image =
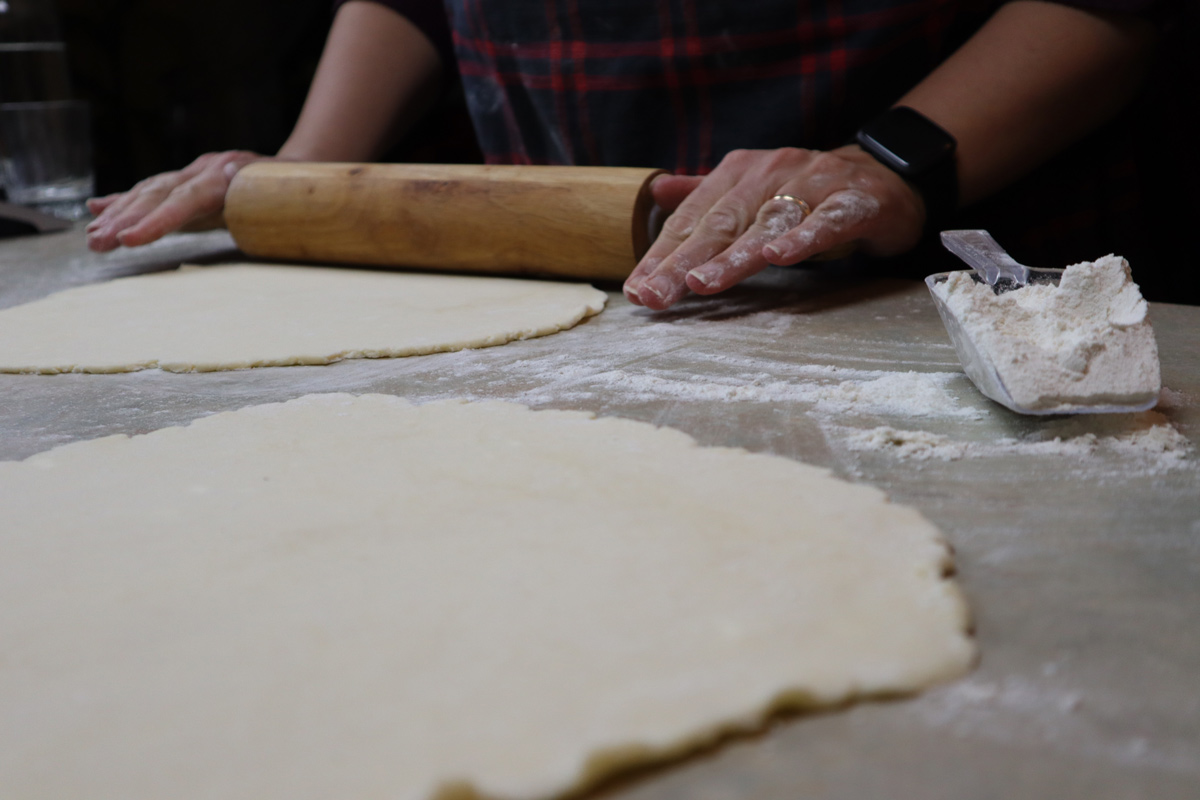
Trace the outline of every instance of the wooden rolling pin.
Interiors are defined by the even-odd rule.
[[[234,179],[226,197],[225,220],[239,248],[250,256],[268,259],[378,265],[492,273],[539,273],[593,279],[625,279],[651,242],[650,217],[653,204],[647,185],[661,170],[633,168],[517,166],[350,164],[262,162],[244,167]]]

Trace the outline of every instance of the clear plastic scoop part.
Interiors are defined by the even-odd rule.
[[[990,286],[998,293],[1027,285],[1030,275],[1030,268],[1017,262],[1003,249],[986,230],[953,230],[940,233],[942,244],[967,264]]]

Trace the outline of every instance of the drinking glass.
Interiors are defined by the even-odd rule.
[[[94,193],[94,183],[88,104],[82,101],[60,100],[56,101],[0,103],[0,178],[10,202],[27,206],[68,219],[77,220],[89,215],[84,201]]]

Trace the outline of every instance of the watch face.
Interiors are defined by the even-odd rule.
[[[859,141],[896,172],[908,176],[921,174],[954,152],[956,143],[952,136],[922,115],[910,108],[901,106],[891,109],[864,127],[859,134]]]

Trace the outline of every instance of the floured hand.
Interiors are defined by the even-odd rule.
[[[661,311],[689,293],[713,294],[729,288],[771,264],[792,265],[848,243],[871,255],[884,256],[900,254],[917,244],[926,217],[923,202],[912,186],[855,145],[828,152],[788,148],[773,150],[730,152],[708,177],[661,176],[650,186],[657,204],[670,214],[660,235],[625,283],[624,293],[631,302]],[[812,209],[808,214],[801,203],[778,196],[797,198]]]

